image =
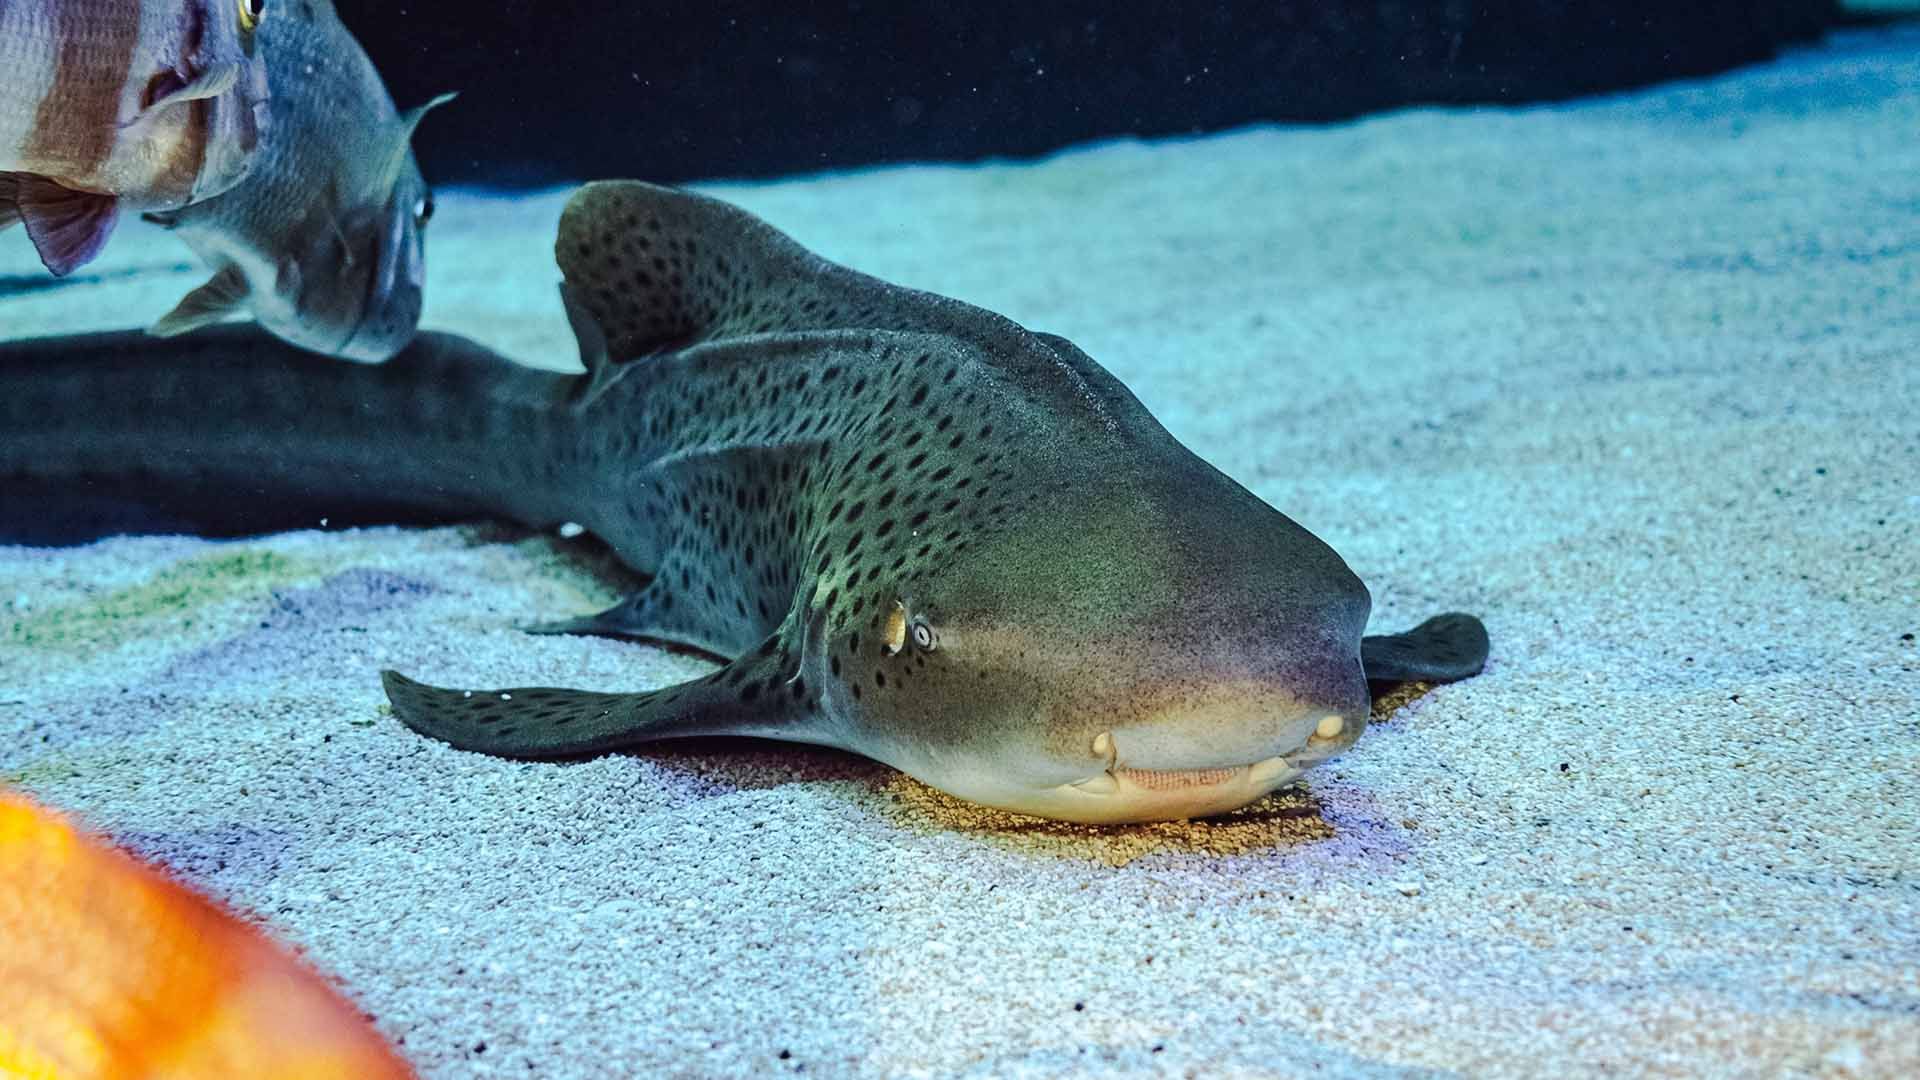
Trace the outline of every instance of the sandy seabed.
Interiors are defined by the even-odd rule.
[[[1223,821],[1098,830],[984,814],[850,755],[763,743],[704,741],[566,765],[496,761],[419,739],[387,716],[375,671],[388,665],[441,684],[643,689],[706,670],[701,660],[610,640],[527,637],[516,624],[597,609],[629,585],[571,543],[494,526],[301,532],[233,542],[138,536],[67,549],[0,548],[0,775],[267,922],[343,983],[427,1076],[772,1075],[879,1076],[1920,1075],[1920,286],[1920,31],[1862,34],[1728,77],[1560,107],[1411,111],[1327,129],[1253,129],[1194,141],[1100,145],[1031,164],[891,169],[704,190],[741,202],[829,256],[897,281],[956,295],[1074,339],[1124,380],[1181,440],[1333,544],[1374,590],[1374,628],[1395,631],[1445,608],[1483,613],[1495,647],[1484,676],[1391,705],[1353,752],[1289,790]],[[434,228],[428,321],[538,364],[572,364],[549,248],[563,196],[452,192]],[[202,275],[169,236],[130,225],[79,284],[0,299],[6,337],[113,327],[157,316]],[[18,232],[0,238],[0,280],[23,281],[35,264]]]

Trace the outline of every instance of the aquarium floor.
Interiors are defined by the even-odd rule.
[[[702,661],[603,639],[527,637],[514,626],[609,603],[622,583],[577,545],[488,526],[303,532],[228,543],[146,536],[63,550],[0,549],[0,775],[262,919],[339,979],[429,1077],[663,1075],[939,1076],[1565,1074],[1915,1076],[1920,1059],[1920,169],[1920,34],[1861,35],[1745,73],[1605,100],[1518,111],[1416,111],[1335,127],[1090,148],[1036,164],[909,168],[714,189],[859,269],[967,298],[1076,340],[1123,378],[1180,438],[1340,549],[1374,591],[1374,627],[1395,631],[1443,609],[1484,613],[1494,645],[1486,674],[1397,705],[1337,764],[1226,822],[1090,830],[978,813],[852,756],[769,744],[704,742],[566,765],[494,761],[416,738],[386,715],[375,670],[389,665],[438,683],[644,688],[704,670]],[[429,322],[557,367],[572,362],[548,249],[561,198],[451,193],[435,226]],[[7,335],[110,326],[157,315],[193,282],[172,239],[130,224],[84,283],[0,301]],[[0,274],[31,269],[19,233],[0,237]]]

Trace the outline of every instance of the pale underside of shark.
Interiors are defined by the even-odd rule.
[[[891,285],[820,259],[756,218],[719,201],[634,182],[587,186],[565,210],[556,249],[586,375],[555,375],[513,365],[462,339],[433,334],[380,368],[324,361],[243,331],[218,330],[173,341],[87,338],[0,346],[7,438],[0,446],[0,481],[44,490],[118,487],[187,502],[273,505],[420,519],[500,515],[542,528],[577,521],[650,582],[612,610],[540,629],[626,636],[693,647],[728,661],[707,678],[634,694],[539,688],[443,691],[386,672],[394,713],[411,728],[466,749],[521,758],[569,758],[677,736],[745,735],[840,747],[881,760],[963,799],[1047,817],[1104,823],[1206,816],[1249,803],[1352,745],[1368,721],[1369,681],[1452,681],[1479,672],[1488,652],[1484,628],[1472,615],[1440,615],[1406,634],[1364,637],[1370,594],[1328,546],[1177,443],[1115,378],[1072,344],[960,302]]]

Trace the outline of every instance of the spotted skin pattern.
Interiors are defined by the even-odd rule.
[[[900,288],[820,260],[762,222],[720,202],[631,183],[590,185],[567,208],[555,250],[589,373],[574,465],[626,497],[594,501],[587,525],[652,582],[609,612],[545,628],[671,641],[734,659],[711,677],[645,694],[609,695],[546,690],[442,692],[387,673],[396,713],[412,727],[465,748],[529,758],[581,754],[679,734],[751,734],[847,747],[891,762],[957,794],[1032,812],[1106,820],[1022,796],[1022,787],[1103,770],[1088,748],[1117,721],[1178,726],[1188,716],[1196,748],[1168,755],[1169,770],[1130,769],[1144,791],[1207,787],[1272,749],[1273,733],[1221,732],[1258,716],[1334,710],[1348,721],[1315,762],[1350,744],[1365,722],[1365,689],[1358,653],[1367,593],[1329,548],[1181,448],[1118,382],[1073,345],[956,301]],[[1418,650],[1402,649],[1403,678],[1469,674],[1420,668]],[[1029,781],[1004,782],[1022,760],[1060,764]],[[1469,653],[1479,622],[1461,615]]]

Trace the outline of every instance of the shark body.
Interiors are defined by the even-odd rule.
[[[963,799],[1053,818],[1105,823],[1207,816],[1247,804],[1352,745],[1367,723],[1370,681],[1450,681],[1481,670],[1488,642],[1477,618],[1444,614],[1403,635],[1364,637],[1371,598],[1336,552],[1175,441],[1119,382],[1071,343],[953,300],[890,285],[820,259],[757,219],[719,201],[636,183],[590,184],[566,208],[556,249],[586,375],[553,375],[510,364],[461,339],[431,334],[380,368],[323,361],[231,329],[165,342],[80,340],[0,346],[9,434],[0,443],[0,481],[43,489],[114,484],[232,508],[253,492],[339,515],[350,505],[415,518],[496,515],[543,527],[577,521],[650,581],[613,610],[540,629],[619,635],[693,646],[729,661],[710,676],[644,693],[438,689],[386,672],[394,712],[411,728],[469,750],[533,759],[592,754],[662,738],[729,733],[836,746],[879,759]]]

